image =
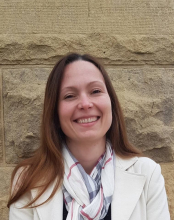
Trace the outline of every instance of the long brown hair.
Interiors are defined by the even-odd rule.
[[[12,181],[13,185],[10,198],[8,202],[8,207],[26,193],[32,189],[37,188],[38,192],[37,196],[28,204],[24,207],[30,207],[46,190],[53,181],[55,181],[55,185],[51,195],[44,203],[53,197],[55,193],[62,183],[64,172],[64,166],[62,154],[62,143],[66,138],[60,127],[59,118],[57,109],[61,84],[65,67],[69,64],[78,60],[88,61],[95,65],[100,71],[104,78],[107,90],[111,100],[112,110],[112,124],[106,135],[107,139],[109,139],[116,154],[122,157],[127,158],[139,155],[141,155],[139,150],[133,147],[128,140],[123,116],[117,96],[106,71],[99,61],[87,54],[83,55],[72,53],[65,56],[57,62],[50,74],[46,86],[44,104],[41,128],[41,140],[40,147],[36,151],[32,157],[23,161],[17,165],[12,174]]]

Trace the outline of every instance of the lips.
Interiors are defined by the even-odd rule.
[[[99,118],[100,117],[95,116],[95,117],[81,118],[80,118],[74,121],[77,123],[81,124],[85,123],[89,123],[97,121]]]

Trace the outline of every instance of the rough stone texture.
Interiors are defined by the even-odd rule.
[[[43,99],[45,87],[46,80],[48,76],[50,70],[46,68],[27,68],[25,69],[7,69],[3,70],[3,86],[4,108],[5,134],[6,158],[6,163],[17,163],[21,157],[22,158],[30,156],[32,151],[38,147],[39,143],[39,134],[40,120],[41,116]]]
[[[129,137],[134,144],[158,162],[171,162],[162,165],[162,171],[165,179],[169,202],[171,217],[174,220],[174,178],[174,163],[169,161],[174,161],[174,93],[174,0],[102,0],[98,1],[90,0],[51,0],[47,1],[43,0],[0,0],[0,80],[1,78],[1,69],[3,69],[3,102],[0,97],[0,220],[8,220],[8,210],[6,206],[8,192],[10,169],[5,167],[18,162],[21,158],[28,157],[33,149],[37,148],[39,141],[39,133],[40,115],[42,111],[43,95],[47,76],[50,71],[49,67],[53,65],[57,60],[67,52],[76,51],[82,53],[89,53],[101,59],[106,64],[124,111]],[[3,119],[5,128],[5,146],[2,146],[3,140],[2,123]],[[2,101],[4,105],[4,120],[2,114]],[[32,68],[35,64],[39,64],[38,68]],[[5,153],[6,161],[4,160],[3,149]]]
[[[44,34],[50,33],[51,34],[75,34],[96,32],[107,33],[113,33],[125,35],[138,34],[150,34],[155,35],[168,34],[174,34],[174,28],[173,24],[174,18],[174,4],[172,0],[133,0],[129,1],[125,0],[119,0],[115,1],[111,0],[102,0],[98,1],[90,0],[61,0],[57,1],[53,0],[46,1],[42,0],[37,1],[33,0],[19,0],[21,1],[13,0],[8,1],[4,0],[1,0],[0,5],[0,27],[1,33],[8,34],[25,34],[23,33],[31,34],[35,33]]]
[[[0,168],[0,219],[3,220],[7,220],[8,218],[8,213],[7,202],[9,195],[9,191],[10,181],[11,175],[13,168],[10,168],[6,167],[4,168]]]
[[[168,200],[171,217],[171,220],[174,220],[174,183],[173,185],[174,181],[174,163],[163,163],[162,165],[161,163],[162,173],[163,174],[165,181],[166,191],[168,196]]]
[[[3,128],[2,123],[3,125],[2,110],[3,109],[2,102],[2,77],[1,68],[0,71],[0,167],[3,160]]]
[[[133,65],[144,64],[174,64],[174,39],[173,35],[168,36],[144,35],[135,35],[131,36],[107,34],[96,33],[86,34],[87,35],[78,34],[74,35],[68,34],[64,35],[58,34],[59,35],[47,34],[44,35],[40,34],[33,34],[29,35],[23,34],[10,35],[6,34],[0,35],[0,64],[54,64],[59,57],[69,52],[76,51],[83,53],[90,53],[102,59],[105,64],[118,64],[125,65],[129,64]]]
[[[4,196],[6,197],[2,197],[0,200],[0,212],[1,220],[8,220],[9,218],[8,219],[9,214],[8,216],[9,210],[7,207],[7,204],[8,196]]]
[[[169,162],[174,160],[174,90],[174,68],[108,68],[108,71],[112,80],[122,106],[125,116],[129,138],[132,143],[143,151],[149,156],[158,162]]]
[[[174,69],[166,68],[115,68],[107,67],[108,71],[112,80],[125,114],[125,118],[129,137],[132,143],[158,162],[169,162],[174,160],[174,122],[173,118],[174,114]],[[45,82],[50,69],[24,69],[7,69],[3,71],[3,85],[4,107],[5,134],[6,156],[6,163],[17,163],[19,158],[21,158],[29,156],[31,151],[37,147],[39,142],[39,133],[40,115],[42,110],[43,94],[44,94]]]

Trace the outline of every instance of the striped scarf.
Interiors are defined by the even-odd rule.
[[[114,189],[114,162],[115,156],[114,158],[113,150],[111,147],[109,142],[106,142],[106,150],[104,154],[100,157],[96,165],[93,169],[89,176],[80,164],[69,151],[65,145],[63,148],[64,162],[65,170],[63,186],[63,191],[65,204],[68,211],[67,220],[98,220],[103,219],[106,215],[108,211],[109,206],[111,202]]]

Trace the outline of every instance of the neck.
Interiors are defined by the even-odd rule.
[[[86,173],[90,174],[97,162],[101,155],[105,152],[106,140],[105,138],[102,139],[98,141],[86,142],[79,142],[71,141],[67,140],[67,145],[69,149],[74,156],[79,162],[82,166],[86,172]]]

